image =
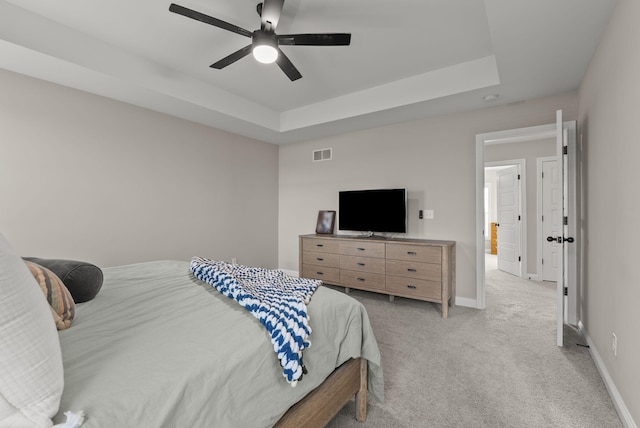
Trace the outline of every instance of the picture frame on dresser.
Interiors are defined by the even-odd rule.
[[[334,234],[335,221],[336,215],[336,211],[330,210],[321,210],[318,214],[317,222],[316,227],[316,234]]]

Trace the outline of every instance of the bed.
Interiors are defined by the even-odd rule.
[[[360,303],[338,291],[322,286],[318,287],[307,306],[312,330],[310,348],[303,352],[307,372],[294,388],[285,379],[265,329],[248,311],[207,284],[194,277],[187,261],[158,261],[103,269],[104,283],[98,295],[92,300],[75,305],[75,316],[70,328],[57,332],[64,371],[64,387],[53,423],[64,423],[64,411],[83,411],[86,415],[82,428],[111,426],[126,427],[224,427],[323,426],[356,394],[358,420],[365,420],[367,393],[380,401],[384,400],[383,382],[379,350],[365,309]]]

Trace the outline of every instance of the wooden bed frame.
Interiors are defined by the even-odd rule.
[[[278,428],[319,427],[323,427],[331,421],[334,417],[355,394],[356,405],[356,419],[361,422],[366,421],[367,403],[367,360],[363,358],[355,358],[346,362],[336,369],[322,384],[312,391],[299,402],[292,406],[274,426]]]

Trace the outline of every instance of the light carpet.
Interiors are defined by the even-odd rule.
[[[394,427],[566,427],[598,428],[623,426],[587,348],[576,345],[584,343],[578,332],[570,327],[565,328],[565,347],[556,347],[555,314],[555,283],[544,283],[524,280],[497,270],[488,270],[486,282],[486,310],[479,310],[456,306],[450,310],[448,320],[440,318],[440,305],[400,298],[391,303],[387,296],[354,290],[351,295],[363,303],[368,311],[381,351],[385,381],[385,404],[369,398],[367,422],[360,423],[355,420],[355,406],[353,400],[330,422],[329,427]]]

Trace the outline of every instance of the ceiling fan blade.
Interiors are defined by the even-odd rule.
[[[301,34],[277,35],[278,43],[281,45],[296,45],[319,46],[345,46],[350,45],[351,34],[347,33],[328,33],[326,34]]]
[[[252,37],[253,33],[245,29],[226,22],[179,5],[172,3],[169,8],[171,12],[179,14],[189,18],[203,22],[247,37]]]
[[[288,76],[291,81],[299,80],[302,76],[301,74],[285,54],[278,48],[278,57],[276,61],[278,65],[284,73]]]
[[[262,5],[261,14],[261,29],[265,31],[274,32],[277,26],[282,12],[284,0],[264,0]]]
[[[212,68],[221,69],[239,60],[246,56],[250,53],[252,49],[252,45],[250,44],[239,50],[218,61],[210,66]]]

